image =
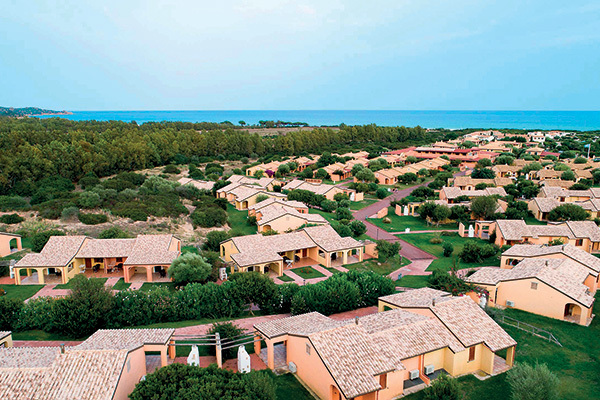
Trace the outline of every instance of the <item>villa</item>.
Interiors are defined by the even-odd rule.
[[[82,273],[92,276],[98,273],[109,274],[117,277],[122,276],[127,283],[133,280],[140,280],[150,282],[158,278],[166,279],[166,272],[170,265],[181,253],[181,243],[180,239],[170,234],[166,235],[140,235],[136,238],[128,239],[96,239],[85,236],[52,236],[48,241],[40,253],[30,253],[17,262],[14,268],[16,284],[31,283],[37,284],[52,283],[66,283],[76,275]],[[21,277],[21,271],[26,271],[27,277]],[[32,276],[33,272],[37,274],[37,279]]]
[[[218,198],[224,198],[238,210],[245,210],[256,203],[259,196],[266,196],[272,198],[284,199],[288,197],[285,194],[277,192],[268,191],[266,187],[263,187],[258,184],[248,184],[236,182],[233,182],[228,185],[217,190],[216,194]]]
[[[235,237],[223,241],[220,245],[220,257],[231,266],[231,273],[258,271],[262,273],[274,272],[278,276],[282,276],[284,269],[299,266],[322,264],[328,267],[362,261],[365,250],[371,255],[375,245],[370,242],[366,244],[349,237],[342,237],[329,225],[307,227],[296,232],[265,236],[259,234]]]
[[[347,194],[351,201],[362,201],[364,196],[363,193],[341,186],[337,186],[325,184],[310,183],[302,180],[295,179],[283,185],[282,190],[306,190],[316,194],[325,196],[326,199],[330,200],[334,200],[334,196],[339,193]]]
[[[281,182],[273,178],[265,177],[257,179],[248,177],[241,175],[234,175],[236,174],[230,176],[227,180],[232,183],[235,183],[247,185],[255,185],[260,187],[268,191],[273,191],[275,185],[281,185]]]
[[[513,364],[516,342],[499,326],[469,297],[450,297],[448,293],[437,291],[431,295],[430,289],[419,289],[409,292],[380,298],[380,312],[362,317],[343,321],[334,320],[316,312],[260,323],[254,326],[256,339],[263,338],[267,348],[262,350],[260,342],[255,342],[255,353],[260,354],[270,368],[288,367],[295,372],[297,377],[322,399],[388,400],[404,394],[406,390],[422,388],[442,372],[455,376],[480,371],[493,375],[506,371]],[[403,308],[398,304],[419,303],[420,308]],[[506,361],[495,354],[506,349]]]
[[[528,225],[522,220],[499,220],[490,224],[486,222],[489,226],[489,234],[495,231],[496,235],[495,243],[499,246],[521,244],[521,243],[542,244],[547,244],[559,239],[564,244],[570,244],[580,248],[589,253],[600,250],[600,228],[592,221],[570,221],[559,223],[544,225]]]
[[[285,202],[275,202],[272,204],[261,208],[255,213],[258,230],[259,233],[271,231],[282,232],[288,232],[299,228],[305,225],[325,225],[330,223],[324,217],[319,214],[313,214],[305,213],[292,206],[285,204]]]
[[[160,352],[162,367],[167,365],[168,347],[175,329],[124,329],[122,330],[99,330],[80,345],[69,347],[0,347],[0,398],[15,400],[49,399],[106,400],[126,400],[136,385],[146,374],[146,352]]]
[[[469,176],[459,176],[449,180],[449,184],[462,190],[475,190],[475,187],[479,184],[485,184],[490,187],[502,187],[513,183],[513,180],[506,178],[482,179],[475,179]]]
[[[507,195],[503,187],[487,187],[481,190],[463,190],[458,187],[443,187],[440,191],[439,195],[439,199],[448,201],[450,203],[454,202],[458,198],[464,196],[468,197],[470,199],[477,197],[498,195],[497,196],[503,197]]]
[[[14,252],[22,250],[21,235],[4,232],[0,232],[0,257],[4,257],[13,253]]]
[[[541,220],[547,220],[549,213],[554,209],[560,205],[570,203],[581,207],[590,213],[589,219],[594,219],[598,218],[600,214],[600,199],[593,199],[582,201],[578,201],[560,202],[558,198],[550,198],[538,197],[532,199],[528,204],[528,208],[536,219]]]

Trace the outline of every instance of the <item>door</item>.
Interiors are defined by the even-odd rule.
[[[86,269],[91,269],[92,267],[92,260],[88,258],[86,258],[85,261],[85,265]]]
[[[308,249],[302,249],[302,258],[306,258],[308,255]]]

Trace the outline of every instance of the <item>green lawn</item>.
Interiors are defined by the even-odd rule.
[[[124,290],[128,289],[131,285],[131,283],[125,283],[124,279],[122,278],[120,278],[117,282],[112,288],[112,290]]]
[[[318,209],[310,208],[309,211],[310,214],[318,214],[322,216],[329,222],[336,221],[334,214],[335,213],[329,213]]]
[[[429,280],[429,276],[427,275],[424,276],[420,275],[408,275],[402,277],[396,282],[397,286],[411,288],[420,288],[427,287]]]
[[[294,279],[286,275],[282,275],[282,276],[276,278],[279,279],[280,281],[287,282],[293,282],[294,280]]]
[[[333,274],[341,272],[341,271],[335,268],[331,267],[327,267],[323,265],[320,265],[324,268]]]
[[[190,320],[171,322],[165,322],[131,327],[127,327],[124,329],[143,329],[166,328],[179,328],[197,325],[212,324],[217,322],[232,321],[234,324],[236,320],[238,320],[264,315],[264,313],[258,311],[253,311],[253,313],[247,312],[242,316],[238,318],[233,319],[229,317],[219,318],[216,319],[212,318],[206,318],[195,320]]]
[[[276,398],[279,400],[288,400],[292,399],[297,400],[314,400],[314,398],[304,387],[296,378],[293,374],[286,374],[275,376],[271,371],[267,372],[272,375],[274,379],[277,386],[276,391]]]
[[[167,288],[171,291],[175,291],[175,284],[172,282],[146,282],[140,287],[139,291],[149,291],[159,287]]]
[[[5,284],[1,284],[0,289],[2,289],[7,293],[1,298],[12,299],[25,300],[37,293],[41,289],[45,286],[43,285],[21,285]]]
[[[247,225],[247,219],[248,213],[245,211],[238,210],[232,205],[228,203],[227,205],[228,221],[229,226],[236,231],[244,235],[248,235],[257,233],[257,225]]]
[[[404,266],[409,265],[411,261],[403,257],[401,263],[399,259],[395,260],[389,260],[385,262],[381,262],[376,259],[371,259],[362,261],[362,262],[345,265],[343,266],[349,270],[364,271],[372,271],[382,275],[388,275],[394,271]]]
[[[545,221],[540,221],[533,217],[534,216],[529,215],[528,217],[523,220],[529,225],[547,225],[547,222]]]
[[[493,257],[484,261],[483,263],[469,263],[459,262],[458,255],[462,250],[464,244],[470,241],[474,241],[482,243],[489,243],[477,238],[464,238],[457,235],[449,236],[441,236],[437,233],[423,233],[421,234],[412,234],[396,235],[401,239],[437,257],[427,269],[430,271],[437,269],[450,270],[453,265],[454,260],[456,259],[457,267],[459,269],[486,266],[500,266],[500,261],[499,256]],[[451,243],[454,247],[454,251],[451,257],[444,257],[443,254],[442,244],[431,244],[429,240],[435,237],[440,237],[443,241]]]
[[[552,332],[561,343],[563,347],[557,345],[523,331],[507,325],[501,325],[518,343],[516,354],[516,362],[526,362],[531,364],[544,363],[556,374],[560,381],[559,390],[559,399],[579,400],[596,399],[600,398],[600,346],[597,345],[600,334],[600,322],[595,318],[589,328],[562,321],[548,318],[513,309],[507,309],[506,315]],[[481,382],[472,376],[466,376],[458,379],[465,394],[466,400],[487,399],[505,400],[510,398],[510,390],[506,378],[506,374],[502,374]],[[423,399],[423,393],[419,392],[406,397],[407,400]],[[594,314],[600,313],[598,302],[600,295],[597,295]]]
[[[55,289],[71,289],[72,287],[72,280],[71,280],[65,284],[60,284],[55,287]],[[109,278],[90,278],[90,280],[97,280],[102,282],[103,285],[107,280]]]
[[[389,232],[404,232],[406,228],[410,228],[411,231],[438,230],[458,230],[458,224],[456,223],[444,224],[439,226],[429,225],[423,220],[417,217],[411,216],[399,216],[395,214],[394,207],[389,207],[387,216],[391,221],[391,223],[384,223],[382,219],[368,219],[368,221],[381,228]]]
[[[313,268],[309,266],[307,267],[302,267],[291,269],[292,272],[304,279],[311,279],[316,278],[325,277],[325,275]]]
[[[371,198],[366,198],[362,201],[358,201],[350,202],[350,207],[348,207],[352,210],[359,210],[375,203],[380,200]]]

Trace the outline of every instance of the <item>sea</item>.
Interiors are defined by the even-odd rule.
[[[237,125],[241,120],[248,124],[257,124],[261,120],[279,120],[289,122],[304,122],[314,126],[336,126],[340,124],[353,125],[375,124],[383,126],[419,126],[432,129],[439,128],[453,129],[472,128],[488,129],[493,128],[537,129],[546,130],[600,130],[600,111],[462,111],[366,110],[220,110],[216,111],[200,110],[162,110],[157,111],[73,111],[71,115],[63,115],[59,117],[74,120],[94,120],[103,121],[116,120],[129,122],[134,121],[138,123],[168,121],[201,122],[220,122],[229,121]],[[50,118],[53,116],[44,116],[40,118]]]

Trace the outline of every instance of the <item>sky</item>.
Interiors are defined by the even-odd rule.
[[[376,0],[372,1],[310,0],[165,0],[43,1],[1,0],[0,23],[0,106],[33,106],[63,110],[403,110],[600,110],[600,1],[560,1]]]

